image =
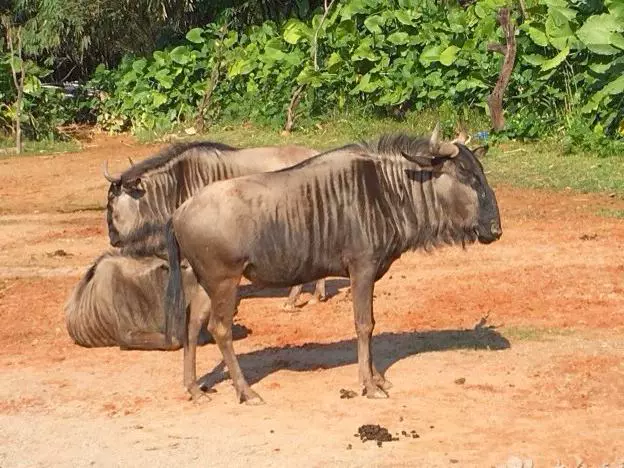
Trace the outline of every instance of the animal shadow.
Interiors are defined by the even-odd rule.
[[[252,330],[246,326],[241,324],[233,324],[232,329],[232,337],[233,341],[241,340],[252,334]],[[206,331],[206,340],[201,343],[202,346],[209,344],[214,344],[216,343],[213,337],[210,333]]]
[[[479,324],[473,329],[416,332],[382,333],[373,337],[372,343],[375,363],[382,375],[394,364],[400,360],[419,353],[463,349],[474,349],[501,350],[510,348],[510,342],[492,326],[485,327]],[[252,384],[279,370],[286,369],[293,371],[308,371],[333,368],[357,363],[357,339],[351,339],[330,343],[310,343],[298,346],[273,347],[238,355],[240,365],[249,383]],[[199,381],[203,389],[209,389],[228,378],[223,361],[203,377]]]
[[[251,284],[247,284],[245,285],[240,285],[238,291],[239,299],[243,299],[257,297],[269,298],[270,297],[287,297],[290,292],[290,288],[264,288]],[[350,286],[349,280],[337,278],[339,279],[326,279],[326,299],[333,297],[339,293],[340,289]],[[314,290],[315,283],[311,282],[304,285],[302,292],[308,292],[312,293]]]

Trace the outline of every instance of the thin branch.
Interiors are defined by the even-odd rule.
[[[496,52],[505,55],[507,48],[506,46],[498,43],[491,43],[487,45],[487,50],[492,52]]]
[[[492,126],[495,131],[499,131],[503,129],[505,124],[503,109],[503,97],[513,71],[516,53],[515,29],[510,17],[510,12],[508,8],[501,8],[498,15],[497,19],[505,34],[506,42],[503,61],[500,74],[496,84],[492,92],[488,98],[488,105],[490,112],[492,122]],[[499,52],[498,48],[494,49]]]
[[[295,111],[302,97],[302,93],[306,85],[301,84],[294,91],[291,98],[288,108],[287,113],[287,118],[284,129],[286,132],[290,132],[294,124],[295,118]]]
[[[327,5],[325,0],[325,10],[323,15],[314,33],[312,44],[312,51],[314,67],[315,71],[318,71],[319,67],[318,66],[317,56],[318,34],[335,0],[330,1],[329,5]]]
[[[526,5],[525,0],[519,0],[521,10],[523,19],[523,21],[527,19],[528,19],[528,15]]]

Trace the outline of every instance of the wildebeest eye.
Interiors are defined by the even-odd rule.
[[[112,183],[110,186],[108,194],[109,198],[113,198],[119,196],[121,193],[122,188],[120,183]]]

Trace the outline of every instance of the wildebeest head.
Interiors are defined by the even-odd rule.
[[[452,220],[458,220],[472,232],[481,243],[488,244],[500,238],[502,234],[502,230],[498,206],[494,192],[487,182],[483,167],[478,158],[486,153],[487,147],[482,147],[472,150],[463,144],[465,139],[461,137],[450,142],[441,141],[439,137],[439,126],[436,127],[429,140],[428,151],[403,152],[403,156],[412,161],[417,162],[424,171],[431,172],[433,184],[435,188],[435,195],[443,209]]]
[[[141,224],[140,209],[140,203],[141,199],[146,194],[140,177],[127,178],[122,175],[113,177],[108,172],[106,165],[104,166],[104,176],[110,183],[107,200],[107,219],[109,236],[111,245],[116,246],[120,246],[127,237]]]

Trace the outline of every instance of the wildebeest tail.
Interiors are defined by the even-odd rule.
[[[182,280],[180,250],[173,228],[172,219],[170,219],[165,226],[165,230],[166,242],[170,267],[165,299],[165,335],[167,343],[171,343],[172,337],[176,337],[180,343],[186,343],[187,337],[187,318]]]

